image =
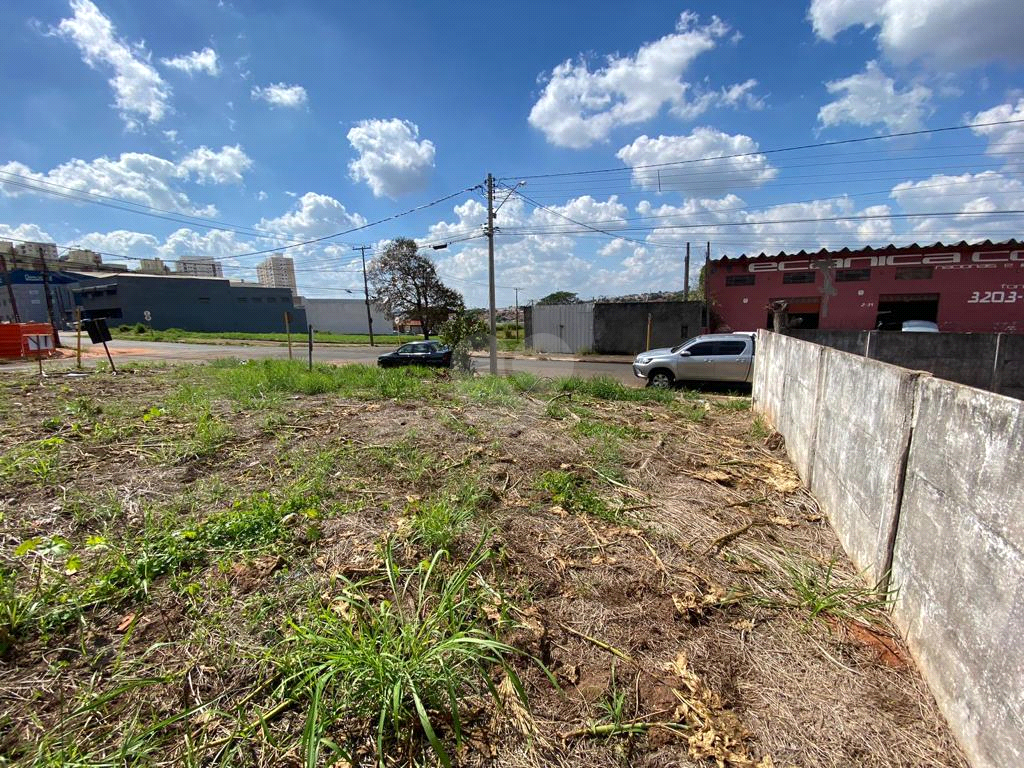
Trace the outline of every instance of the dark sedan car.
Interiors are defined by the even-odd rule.
[[[437,341],[421,341],[404,344],[395,351],[378,357],[378,365],[382,367],[391,367],[409,365],[416,365],[434,367],[452,367],[452,350]]]

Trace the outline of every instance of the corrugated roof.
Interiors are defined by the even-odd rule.
[[[915,253],[941,249],[987,247],[995,246],[1024,247],[1024,243],[1015,239],[994,242],[990,240],[979,242],[970,243],[963,241],[953,244],[945,244],[938,242],[931,245],[922,245],[915,243],[908,246],[899,246],[892,244],[878,248],[869,246],[859,249],[844,248],[840,250],[831,250],[824,248],[817,251],[807,251],[803,250],[793,253],[782,251],[776,254],[761,253],[755,256],[742,255],[737,257],[730,257],[726,255],[712,261],[718,262],[737,261],[745,261],[757,259],[772,259],[792,257],[806,257],[810,256],[825,257],[832,255],[849,256],[853,254],[861,254],[865,255],[898,251],[904,253]]]

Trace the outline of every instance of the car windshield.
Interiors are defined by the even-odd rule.
[[[677,353],[690,343],[696,340],[697,336],[692,338],[688,339],[683,342],[679,345],[671,349],[671,353]]]

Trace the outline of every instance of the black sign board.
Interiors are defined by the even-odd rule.
[[[112,340],[111,334],[104,318],[82,320],[83,329],[87,332],[92,343],[101,343]]]

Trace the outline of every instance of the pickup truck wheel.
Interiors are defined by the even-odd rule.
[[[668,370],[657,370],[649,373],[647,386],[660,389],[667,389],[673,387],[673,376]]]

